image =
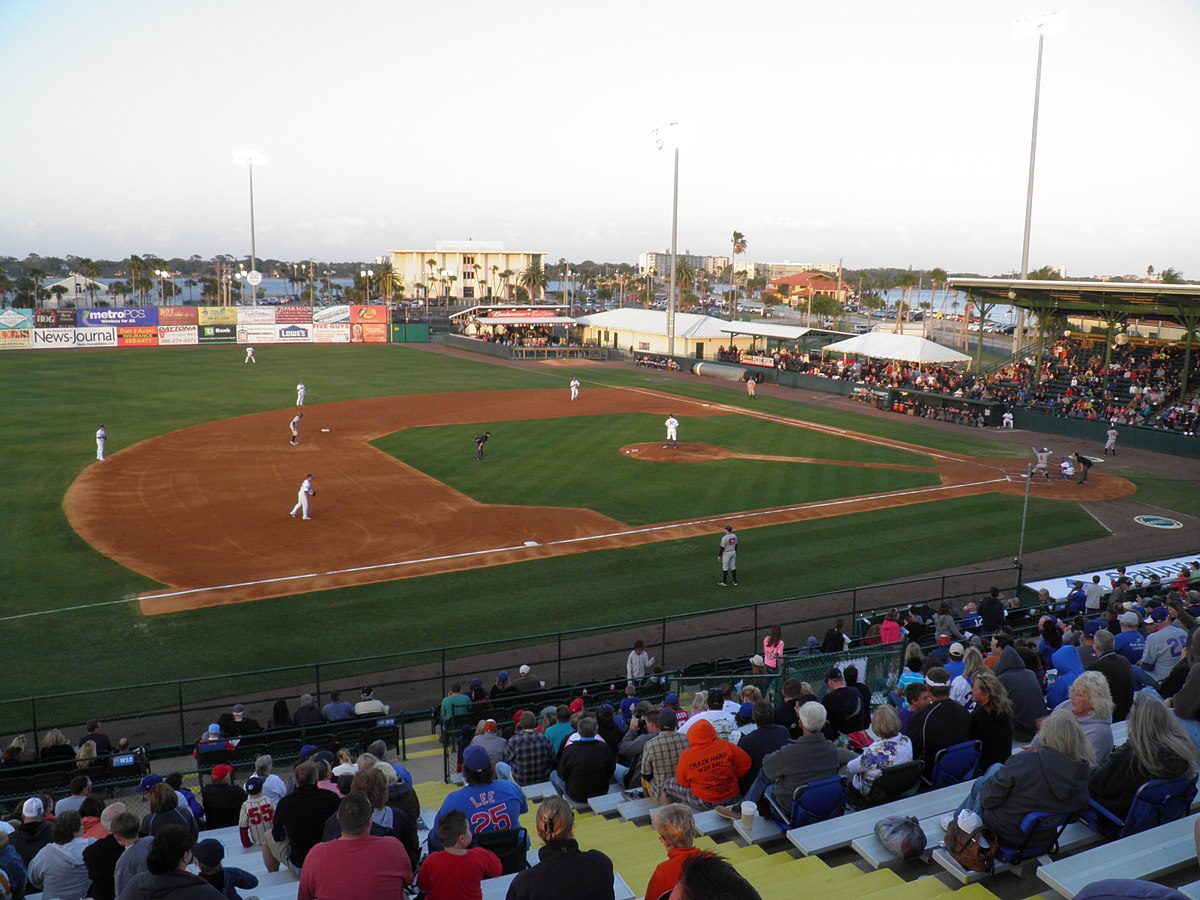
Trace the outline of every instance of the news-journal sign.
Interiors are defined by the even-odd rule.
[[[1026,583],[1026,587],[1035,591],[1046,588],[1054,598],[1061,599],[1073,590],[1074,582],[1079,581],[1086,585],[1092,583],[1093,576],[1100,575],[1100,582],[1107,592],[1111,587],[1111,579],[1116,578],[1117,574],[1115,568],[1085,572],[1072,575]],[[1144,582],[1153,574],[1158,574],[1163,583],[1168,583],[1177,577],[1183,567],[1200,558],[1200,552],[1170,558],[1135,564],[1126,566],[1126,574],[1132,581],[1140,575]]]
[[[34,329],[32,339],[32,349],[72,349],[90,347],[118,347],[118,328],[114,326],[97,327],[63,328]]]
[[[78,309],[78,327],[133,326],[158,326],[158,310],[154,308],[91,308],[93,309]]]
[[[333,323],[313,323],[313,343],[350,343],[350,326],[347,322],[343,324]]]
[[[312,343],[312,325],[292,323],[283,325],[271,324],[249,324],[239,325],[237,331],[237,340],[239,344],[269,343]]]
[[[27,328],[25,329],[0,329],[0,350],[21,349],[29,349],[32,345],[32,340],[33,328]]]
[[[32,329],[34,325],[33,310],[6,308],[0,310],[0,327],[7,330],[24,329]]]
[[[198,329],[197,325],[158,325],[158,346],[167,346],[197,345],[199,341]]]

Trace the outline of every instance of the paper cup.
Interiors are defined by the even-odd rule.
[[[748,831],[753,828],[754,820],[758,812],[756,804],[751,802],[743,802],[741,805],[741,817],[743,828]]]

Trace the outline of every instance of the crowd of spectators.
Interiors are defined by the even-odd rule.
[[[510,325],[505,333],[499,334],[491,332],[481,333],[474,336],[478,340],[503,346],[536,348],[541,347],[576,347],[583,346],[578,342],[553,334],[550,328],[531,327],[515,329]]]
[[[677,371],[679,367],[675,360],[669,357],[656,355],[645,354],[635,356],[635,365],[651,368],[660,369],[670,371]]]

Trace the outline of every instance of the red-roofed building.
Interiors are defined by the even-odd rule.
[[[797,301],[807,302],[809,298],[823,295],[835,298],[840,303],[845,303],[851,287],[844,282],[839,293],[837,278],[822,272],[804,272],[770,281],[769,288],[784,298],[784,302],[791,304]]]

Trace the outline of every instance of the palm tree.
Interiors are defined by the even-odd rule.
[[[735,230],[732,235],[732,254],[730,264],[730,282],[731,296],[729,302],[729,315],[730,319],[734,319],[734,311],[736,294],[734,280],[734,274],[736,259],[737,255],[745,253],[749,243],[742,232]]]
[[[939,286],[944,286],[949,277],[947,272],[943,269],[939,267],[935,267],[928,273],[931,281],[932,299],[936,303],[936,294]],[[943,292],[943,301],[942,308],[944,312],[945,294]]]
[[[193,289],[199,282],[195,279],[190,277],[184,281],[185,285],[188,289],[188,302],[190,303],[193,298]]]
[[[55,296],[56,306],[61,308],[63,295],[69,292],[66,287],[60,284],[57,284],[50,289],[50,293]]]
[[[503,285],[505,294],[508,300],[512,302],[512,296],[513,280],[515,276],[515,272],[510,269],[505,269],[499,273],[499,277]]]
[[[499,266],[494,264],[490,265],[491,285],[491,293],[494,295],[497,291],[496,281],[499,270]]]
[[[88,292],[90,300],[94,305],[95,299],[95,283],[94,279],[99,275],[99,269],[96,263],[90,258],[86,258],[81,261],[81,267],[82,273],[88,280]]]
[[[1160,282],[1166,284],[1180,284],[1184,283],[1183,273],[1173,267],[1169,267],[1160,271],[1159,278]]]
[[[681,308],[683,295],[695,282],[696,278],[696,274],[692,268],[687,264],[685,260],[681,259],[677,262],[676,271],[677,297],[676,299],[677,309]]]
[[[1146,271],[1146,276],[1148,280],[1152,280],[1154,276],[1155,267],[1152,265],[1148,265]]]
[[[437,272],[438,264],[436,260],[432,258],[426,260],[425,265],[428,270],[428,273],[426,279],[426,295],[428,299],[429,290],[428,285],[435,280],[435,273]]]
[[[900,331],[905,314],[907,303],[911,290],[917,283],[917,276],[910,271],[901,273],[897,280],[897,286],[902,288],[902,294],[899,308],[897,311],[895,333]]]
[[[536,302],[539,291],[543,293],[544,299],[544,290],[547,283],[547,277],[544,265],[530,263],[520,275],[519,284],[527,290],[531,303]]]
[[[14,282],[7,274],[2,266],[0,266],[0,305],[3,305],[7,300],[7,296],[14,286]]]
[[[860,299],[860,306],[866,309],[867,315],[867,327],[868,333],[871,329],[871,320],[873,311],[883,306],[883,299],[876,291],[871,291],[862,295]]]

